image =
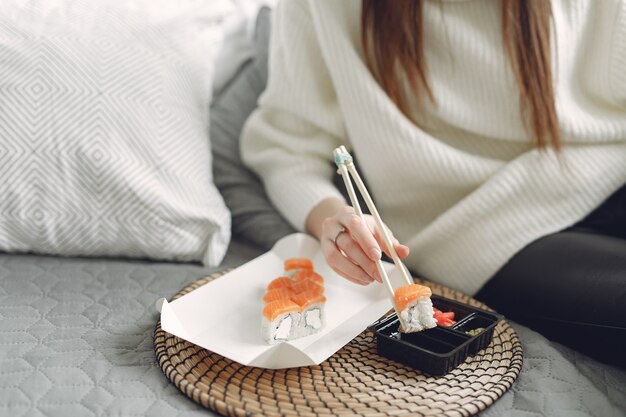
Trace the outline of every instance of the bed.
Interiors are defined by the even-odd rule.
[[[158,317],[154,302],[161,297],[170,297],[193,280],[221,269],[235,267],[259,255],[263,250],[246,242],[235,240],[230,245],[225,259],[218,269],[195,265],[132,260],[73,258],[32,255],[0,254],[0,416],[129,416],[136,415],[159,416],[203,416],[212,414],[183,395],[165,376],[156,362],[153,344],[153,334]],[[626,416],[626,371],[602,364],[547,339],[525,327],[513,324],[523,344],[524,362],[521,374],[511,389],[481,415],[489,416]]]

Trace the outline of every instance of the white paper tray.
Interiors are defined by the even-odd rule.
[[[318,365],[359,334],[369,325],[391,309],[391,304],[382,285],[376,282],[365,287],[354,284],[336,274],[326,263],[317,240],[305,234],[292,234],[278,241],[272,250],[170,303],[164,301],[161,307],[161,325],[163,330],[244,365],[273,369]],[[262,298],[268,284],[272,279],[283,275],[283,260],[292,257],[308,257],[313,261],[315,270],[325,278],[326,314],[326,325],[320,333],[299,339],[270,346],[263,340],[260,329],[263,306]],[[400,275],[393,264],[384,264],[395,287],[403,284]]]

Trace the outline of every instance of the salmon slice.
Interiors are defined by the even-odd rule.
[[[323,286],[318,284],[313,280],[309,279],[305,279],[292,284],[293,293],[298,294],[305,292],[314,292],[319,294],[323,294],[324,290]]]
[[[313,270],[313,265],[311,260],[307,258],[290,258],[284,261],[284,270],[287,271],[295,269],[304,269]]]
[[[290,278],[286,277],[280,277],[271,281],[268,285],[267,289],[269,293],[269,291],[281,288],[286,288],[291,289],[293,282]]]
[[[263,315],[270,321],[274,320],[278,317],[283,314],[294,312],[299,312],[301,309],[299,305],[289,299],[284,298],[269,302],[265,307],[263,311]]]
[[[267,303],[276,300],[286,298],[284,299],[289,299],[293,294],[292,288],[284,287],[277,288],[267,291],[262,300]]]
[[[326,298],[320,293],[312,291],[305,291],[298,294],[292,296],[291,300],[300,306],[302,310],[306,309],[309,306],[313,304],[324,303],[326,302]]]
[[[420,298],[425,297],[430,297],[432,293],[430,288],[422,285],[416,284],[402,286],[396,289],[394,296],[394,300],[399,313],[400,312],[403,311],[409,303]]]
[[[293,281],[300,281],[307,278],[308,277],[314,273],[313,270],[309,269],[298,269],[292,277]]]
[[[304,270],[304,269],[299,271],[294,275],[293,279],[296,283],[297,282],[308,280],[312,281],[319,285],[323,286],[324,284],[324,280],[322,276],[310,270]]]

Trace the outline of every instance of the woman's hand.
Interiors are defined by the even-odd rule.
[[[345,205],[337,199],[325,200],[313,209],[309,216],[307,223],[309,231],[319,239],[323,253],[328,263],[335,272],[353,282],[362,285],[366,285],[374,281],[382,282],[382,278],[379,274],[375,262],[381,258],[381,248],[389,257],[390,254],[372,216],[366,214],[364,222],[355,212],[353,208]],[[401,244],[392,235],[392,239],[397,254],[402,259],[409,255],[409,248]]]

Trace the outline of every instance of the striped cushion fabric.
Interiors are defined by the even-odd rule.
[[[58,0],[47,2],[28,0],[2,0],[0,19],[0,250],[14,252],[28,251],[53,254],[123,256],[220,264],[230,239],[230,215],[212,181],[208,120],[212,66],[225,0],[208,0],[203,2],[152,0],[122,2],[115,0]]]

